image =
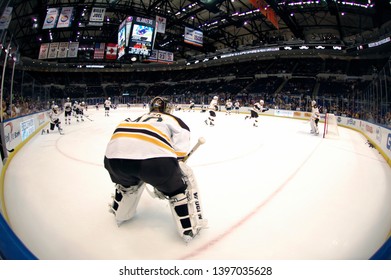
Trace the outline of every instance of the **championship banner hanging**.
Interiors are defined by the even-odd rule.
[[[41,44],[40,48],[39,55],[38,59],[47,59],[48,55],[49,47],[49,43],[44,43],[42,44]]]
[[[73,7],[63,7],[61,11],[58,22],[57,23],[57,28],[65,28],[70,27],[73,13]]]
[[[156,16],[157,30],[155,30],[159,33],[165,34],[163,33],[165,33],[166,26],[166,22],[167,22],[166,18],[160,16]]]
[[[59,44],[57,56],[59,58],[65,58],[67,57],[68,47],[69,43],[67,42],[60,42]]]
[[[46,15],[42,29],[51,29],[55,27],[57,22],[59,13],[59,9],[57,8],[48,8],[47,11],[47,15]]]
[[[48,55],[48,59],[57,58],[57,55],[59,44],[58,42],[53,42],[55,43],[50,43],[49,51]]]
[[[71,42],[69,43],[68,54],[68,58],[76,58],[78,55],[79,42]]]
[[[0,19],[0,30],[2,30],[7,29],[11,20],[12,16],[12,12],[13,8],[11,7],[6,7]]]

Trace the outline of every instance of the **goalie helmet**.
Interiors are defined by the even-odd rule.
[[[54,105],[53,107],[53,111],[57,112],[59,108],[58,105]]]
[[[261,99],[260,102],[261,106],[262,105],[264,104],[264,100]]]
[[[316,101],[314,100],[312,100],[311,103],[312,106],[315,106],[316,105]]]
[[[214,100],[218,100],[218,96],[214,96],[213,98]]]
[[[162,98],[164,97],[157,96],[151,100],[150,105],[149,103],[150,112],[157,112],[171,114],[173,109],[173,107],[169,100],[166,98]]]

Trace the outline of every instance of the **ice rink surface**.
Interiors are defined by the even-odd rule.
[[[188,165],[192,167],[198,182],[204,214],[210,225],[187,245],[177,233],[167,200],[154,199],[145,191],[141,199],[136,217],[118,228],[108,208],[115,187],[102,164],[106,146],[117,124],[127,117],[135,118],[147,111],[140,108],[110,110],[110,117],[104,117],[104,110],[91,107],[87,112],[91,120],[66,125],[62,119],[65,136],[56,131],[47,135],[38,134],[15,155],[8,168],[5,179],[5,195],[6,207],[12,228],[29,249],[40,259],[71,260],[107,260],[112,259],[163,260],[245,260],[311,260],[368,259],[385,241],[391,226],[391,170],[381,155],[367,144],[365,137],[354,131],[339,127],[339,138],[326,139],[309,134],[310,124],[305,121],[259,115],[259,127],[252,127],[253,120],[245,120],[243,114],[226,115],[222,112],[218,112],[214,128],[203,123],[209,113],[178,111],[173,112],[188,124],[192,132],[192,144],[201,136],[207,140],[188,160]]]

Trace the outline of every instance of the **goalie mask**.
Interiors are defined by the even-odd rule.
[[[151,100],[150,105],[149,103],[150,112],[157,112],[171,114],[173,109],[173,107],[172,105],[167,98],[165,98],[157,96]]]

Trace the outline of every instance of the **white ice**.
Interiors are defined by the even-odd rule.
[[[204,214],[210,225],[188,244],[178,236],[167,200],[154,199],[144,192],[134,219],[118,227],[108,207],[115,188],[102,164],[106,146],[117,124],[127,117],[135,118],[146,111],[140,108],[110,110],[110,117],[104,117],[104,109],[90,108],[87,112],[92,120],[66,125],[62,122],[65,134],[61,136],[57,131],[46,135],[37,134],[15,156],[10,164],[5,177],[5,198],[7,212],[12,228],[30,250],[40,259],[94,259],[130,259],[147,260],[200,259],[205,260],[252,259],[285,260],[368,259],[385,241],[391,226],[391,170],[381,155],[367,145],[364,136],[354,131],[339,126],[339,138],[326,139],[309,134],[310,126],[306,121],[272,117],[260,115],[258,128],[252,126],[253,120],[244,120],[244,114],[226,116],[222,111],[218,113],[214,128],[204,125],[208,113],[175,111],[191,128],[193,145],[201,135],[207,140],[188,161],[196,176],[200,190]]]

